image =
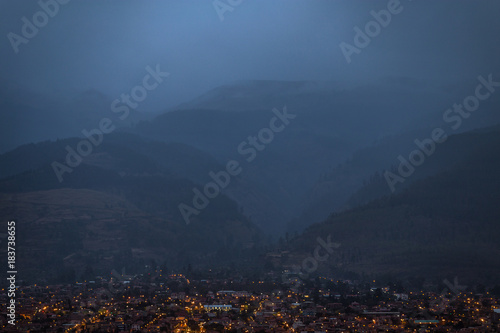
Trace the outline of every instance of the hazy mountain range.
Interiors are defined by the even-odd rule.
[[[499,123],[498,96],[493,95],[455,130],[443,118],[444,111],[474,92],[473,86],[461,85],[456,89],[424,83],[407,78],[390,78],[385,81],[359,86],[328,82],[242,81],[219,87],[161,114],[149,114],[135,110],[124,120],[112,111],[110,98],[92,89],[70,100],[56,102],[11,83],[4,83],[0,88],[3,141],[0,147],[0,184],[2,216],[19,221],[21,249],[18,254],[25,259],[26,270],[43,269],[46,279],[59,279],[62,267],[71,267],[81,274],[91,269],[100,272],[125,266],[132,270],[151,260],[170,264],[216,264],[256,259],[252,255],[271,246],[270,239],[294,233],[287,245],[291,253],[282,264],[286,265],[305,256],[314,249],[316,236],[329,234],[341,244],[337,257],[322,268],[368,274],[410,275],[418,271],[423,275],[464,274],[466,269],[479,269],[498,277],[499,232],[496,204],[499,198],[497,169],[500,129],[490,126]],[[406,157],[417,148],[414,141],[427,139],[437,126],[444,130],[448,138],[392,193],[384,175],[385,170],[397,171],[399,154]],[[240,170],[214,198],[208,198],[206,208],[196,208],[195,198],[221,171],[228,170],[228,161],[237,161]],[[114,126],[111,133],[93,137],[98,144],[82,147],[83,131],[98,129],[104,117]],[[73,152],[90,147],[91,153],[73,166],[68,165],[68,146]],[[187,224],[179,207],[180,203],[197,209]],[[62,174],[62,182],[54,170],[55,163],[72,169]]]

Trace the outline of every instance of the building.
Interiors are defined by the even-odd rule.
[[[208,311],[228,311],[232,310],[232,305],[204,305],[205,310]]]

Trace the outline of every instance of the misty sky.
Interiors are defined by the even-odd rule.
[[[471,1],[401,0],[403,11],[393,16],[390,22],[348,65],[338,45],[342,41],[353,44],[354,26],[364,27],[372,18],[369,11],[386,9],[388,1],[271,0],[245,0],[232,11],[224,13],[224,21],[220,20],[211,0],[161,1],[132,1],[128,0],[90,1],[73,0],[59,8],[59,12],[26,44],[19,45],[19,53],[15,53],[6,35],[11,32],[21,35],[22,17],[26,16],[31,22],[33,14],[42,10],[36,1],[4,1],[0,2],[1,63],[0,76],[3,81],[14,81],[31,89],[56,97],[72,97],[88,89],[97,89],[114,98],[141,82],[146,66],[160,64],[161,69],[171,74],[159,88],[149,95],[146,106],[152,111],[159,111],[190,99],[216,86],[238,80],[257,79],[290,80],[330,80],[362,83],[392,77],[408,77],[423,82],[458,83],[472,81],[479,75],[500,72],[500,1]]]

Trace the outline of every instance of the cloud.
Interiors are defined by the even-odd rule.
[[[152,96],[146,109],[158,111],[186,100],[220,84],[245,79],[368,81],[389,76],[410,77],[422,80],[459,81],[499,70],[500,47],[498,42],[499,24],[496,15],[500,8],[498,1],[473,2],[462,0],[447,2],[401,0],[404,10],[370,45],[350,66],[346,64],[338,45],[342,40],[353,40],[353,26],[361,26],[370,19],[369,11],[385,8],[388,1],[330,1],[322,0],[300,1],[288,0],[268,1],[262,0],[244,1],[231,12],[226,13],[224,22],[220,21],[210,1],[151,1],[145,2],[116,0],[104,1],[85,1],[71,0],[27,45],[21,45],[19,54],[14,53],[7,38],[3,37],[0,55],[6,65],[1,67],[0,74],[4,79],[15,81],[40,91],[55,95],[71,95],[91,88],[100,90],[111,96],[136,85],[145,66],[158,63],[171,73],[171,82],[161,87],[156,97]],[[35,2],[0,2],[0,33],[20,32],[23,16],[30,17],[40,8]]]

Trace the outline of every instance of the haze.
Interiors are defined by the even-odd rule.
[[[21,44],[17,55],[6,36],[10,31],[20,35],[23,15],[30,19],[40,8],[36,1],[4,1],[0,3],[0,33],[4,36],[0,53],[2,64],[0,74],[3,80],[13,81],[32,90],[60,98],[68,98],[89,89],[98,90],[113,98],[136,84],[142,77],[146,65],[161,64],[162,69],[171,73],[169,80],[144,103],[143,111],[163,111],[220,85],[240,80],[260,79],[277,80],[322,80],[361,84],[394,77],[415,80],[422,84],[437,83],[447,85],[463,84],[480,73],[498,72],[499,68],[500,45],[498,35],[500,4],[495,0],[478,2],[466,1],[402,1],[403,11],[394,17],[389,25],[348,65],[339,47],[342,41],[353,44],[354,26],[363,27],[371,18],[369,11],[386,9],[388,1],[244,1],[232,11],[226,11],[222,22],[211,1],[73,1],[61,6],[58,14],[27,44]]]

